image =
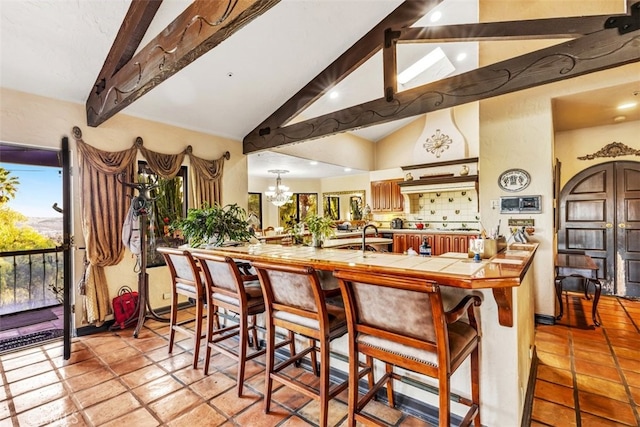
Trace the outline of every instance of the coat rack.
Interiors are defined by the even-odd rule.
[[[125,182],[119,178],[124,174],[120,174],[117,179],[125,186],[137,190],[138,195],[132,198],[131,202],[134,210],[134,215],[139,219],[140,241],[141,247],[138,261],[140,264],[140,269],[138,273],[138,294],[137,316],[134,315],[125,321],[125,326],[129,326],[137,321],[133,336],[137,338],[144,323],[147,318],[152,318],[159,321],[168,322],[169,319],[157,315],[151,306],[149,298],[149,277],[146,271],[147,257],[146,239],[147,237],[147,217],[149,209],[154,200],[149,193],[158,187],[157,176],[148,183],[137,183]],[[156,175],[149,173],[150,177]]]

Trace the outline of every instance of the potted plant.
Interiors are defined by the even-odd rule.
[[[312,245],[315,247],[322,247],[324,239],[335,235],[334,222],[331,218],[319,216],[313,214],[308,216],[303,220],[312,236]]]
[[[227,205],[223,207],[216,203],[211,206],[207,204],[198,209],[195,208],[189,209],[186,217],[173,223],[173,229],[180,229],[185,239],[191,247],[201,247],[206,245],[219,246],[226,242],[246,242],[253,236],[249,229],[249,224],[246,219],[246,211],[236,204]]]

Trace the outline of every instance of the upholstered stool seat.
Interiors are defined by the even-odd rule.
[[[204,287],[201,273],[194,259],[189,251],[165,247],[160,247],[156,250],[163,255],[171,275],[171,305],[170,322],[169,353],[172,353],[174,344],[176,331],[193,337],[194,341],[192,368],[197,368],[201,341],[203,337],[202,326],[204,315]],[[196,312],[195,316],[185,318],[178,321],[179,301],[179,295],[189,298],[195,304]]]
[[[473,307],[481,304],[480,296],[465,295],[456,306],[445,312],[439,286],[434,282],[403,276],[381,275],[362,272],[336,271],[335,275],[339,280],[345,306],[349,335],[349,405],[348,426],[355,426],[357,421],[371,425],[386,425],[364,410],[367,404],[385,385],[389,406],[395,407],[393,381],[404,379],[395,369],[396,367],[438,379],[439,412],[439,427],[450,427],[450,377],[467,358],[471,358],[471,398],[460,398],[459,402],[470,406],[460,425],[468,426],[473,422],[476,427],[480,427],[480,405],[478,345],[480,338]],[[381,378],[361,397],[358,388],[357,375],[360,355],[364,355],[369,366],[373,367],[374,359],[384,363],[385,371]],[[467,322],[461,319],[466,316]]]
[[[329,415],[328,405],[330,400],[347,388],[348,380],[335,384],[330,383],[330,341],[347,334],[347,324],[343,307],[327,305],[319,276],[313,268],[271,263],[255,262],[252,266],[257,270],[265,299],[267,316],[266,320],[267,338],[266,376],[264,399],[265,412],[269,413],[274,380],[320,402],[319,426],[326,427]],[[296,378],[290,376],[286,369],[293,364],[298,364],[307,353],[310,357],[313,370],[320,377],[317,389],[301,382]],[[276,346],[275,342],[276,328],[281,328],[289,331],[289,339],[280,343],[290,343],[290,356],[284,360],[276,362],[275,351]],[[293,334],[306,338],[309,345],[300,351],[296,350]],[[369,373],[370,386],[373,380],[370,367],[368,367],[355,374],[357,379]],[[317,355],[317,351],[320,357],[318,370]]]
[[[199,262],[205,278],[208,317],[206,339],[207,345],[205,359],[204,373],[208,375],[211,359],[211,350],[214,349],[238,361],[237,386],[237,395],[241,397],[243,389],[246,361],[251,360],[264,354],[266,350],[260,348],[257,332],[256,315],[263,313],[265,309],[265,303],[257,276],[246,274],[247,266],[227,257],[195,252],[194,256]],[[226,317],[228,322],[224,327],[220,327],[219,317]],[[230,344],[236,337],[239,342],[233,348]],[[248,352],[247,347],[250,342],[253,348],[252,352]],[[249,341],[249,333],[253,335]],[[239,268],[244,268],[242,273]]]

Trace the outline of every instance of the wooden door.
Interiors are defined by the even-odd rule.
[[[63,358],[66,360],[70,359],[72,335],[74,334],[73,328],[72,297],[73,288],[72,275],[72,225],[71,220],[72,216],[71,201],[71,165],[68,138],[64,136],[61,141],[61,147],[59,159],[62,167],[62,185],[63,243],[61,247],[63,254],[63,314],[64,318],[63,329]]]
[[[608,162],[588,168],[576,175],[565,185],[560,194],[560,217],[558,235],[558,250],[581,250],[593,258],[599,268],[598,277],[602,282],[604,292],[619,295],[640,296],[640,162]]]
[[[640,162],[616,162],[615,168],[616,184],[616,221],[615,225],[616,243],[616,257],[620,265],[617,266],[617,294],[629,296],[640,296]]]

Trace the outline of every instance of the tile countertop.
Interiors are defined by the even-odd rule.
[[[302,265],[309,265],[319,270],[330,271],[339,270],[365,271],[374,274],[394,274],[438,281],[441,285],[467,289],[492,289],[498,307],[499,323],[504,326],[513,326],[512,287],[519,286],[533,260],[538,244],[515,244],[491,258],[477,262],[468,258],[466,254],[448,253],[439,256],[425,257],[379,252],[372,252],[364,254],[359,250],[328,248],[321,249],[305,246],[289,246],[260,244],[235,247],[223,247],[206,250],[200,249],[192,249],[196,251],[210,252],[248,261],[261,261]]]
[[[378,233],[393,233],[432,234],[455,234],[477,236],[481,232],[478,230],[474,230],[438,229],[424,228],[426,229],[408,228],[397,229],[389,228],[384,228],[378,227]],[[340,238],[342,236],[361,235],[362,231],[336,231],[336,238]],[[367,235],[375,232],[371,228],[367,230]]]

